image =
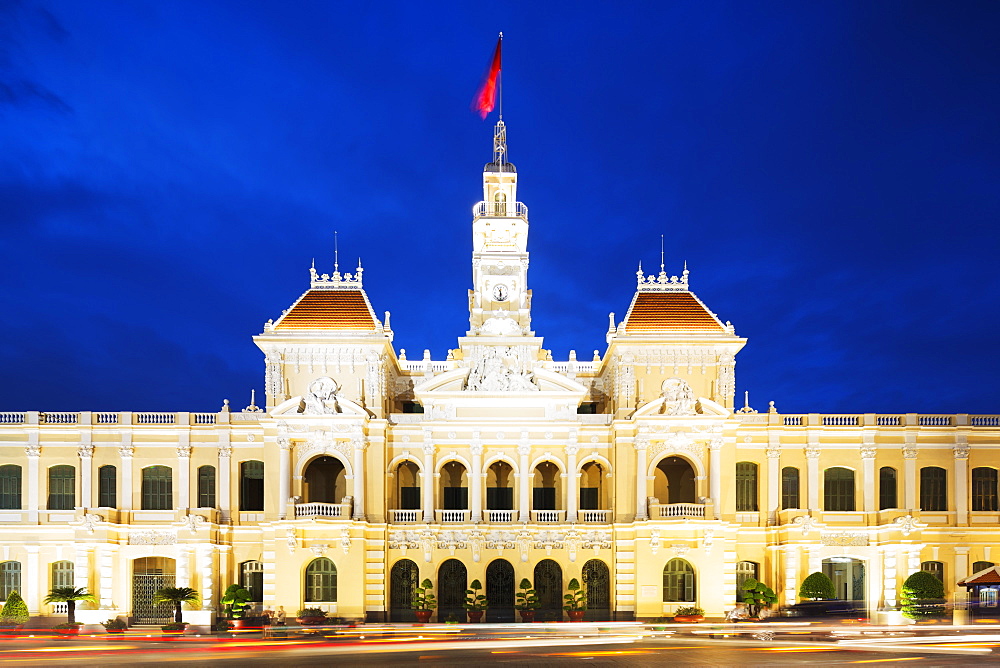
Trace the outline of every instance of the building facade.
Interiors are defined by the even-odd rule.
[[[91,589],[100,604],[76,613],[87,622],[123,613],[139,623],[162,621],[168,613],[152,604],[152,592],[165,585],[194,587],[203,602],[184,616],[196,624],[211,624],[226,586],[241,582],[265,607],[318,607],[344,618],[408,621],[414,584],[428,577],[440,601],[439,619],[461,618],[465,588],[475,578],[487,583],[488,620],[513,621],[514,590],[523,577],[532,581],[543,603],[539,618],[562,618],[562,594],[573,577],[589,590],[589,619],[655,619],[692,604],[715,616],[732,607],[738,582],[753,576],[774,587],[783,605],[795,602],[799,584],[810,572],[826,571],[841,597],[864,602],[871,613],[896,607],[902,580],[919,568],[939,573],[950,595],[961,589],[954,583],[1000,558],[998,483],[1000,415],[858,415],[760,413],[735,404],[735,357],[747,342],[694,295],[686,267],[680,275],[637,272],[636,289],[620,321],[611,313],[604,350],[556,361],[532,328],[527,207],[517,200],[518,172],[507,159],[505,125],[495,127],[493,160],[483,170],[483,200],[473,209],[472,289],[468,291],[469,329],[442,361],[395,351],[389,313],[379,320],[363,288],[363,271],[311,273],[308,289],[253,339],[264,355],[266,406],[214,413],[0,412],[0,599],[18,589],[34,615],[58,616],[60,610],[41,602],[50,587],[68,584]]]

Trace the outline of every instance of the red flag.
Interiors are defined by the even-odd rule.
[[[501,68],[501,51],[502,37],[498,39],[490,67],[472,103],[472,110],[477,111],[483,120],[495,108],[498,79]]]

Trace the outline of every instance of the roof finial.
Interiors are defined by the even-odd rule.
[[[335,242],[335,273],[339,273],[339,259],[338,236],[338,231],[334,230]]]
[[[661,261],[660,265],[661,271],[662,273],[664,270],[664,236],[665,235],[661,234]]]

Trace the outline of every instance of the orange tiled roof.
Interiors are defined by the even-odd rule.
[[[361,290],[321,290],[313,289],[308,291],[275,323],[274,330],[305,330],[310,329],[333,330],[374,330],[376,326],[374,316],[366,297]]]
[[[625,320],[625,330],[627,334],[640,334],[652,332],[671,331],[726,332],[725,328],[711,312],[690,292],[638,292],[635,296]]]
[[[972,575],[959,581],[957,585],[964,586],[972,585],[995,584],[1000,583],[1000,568],[995,566]]]

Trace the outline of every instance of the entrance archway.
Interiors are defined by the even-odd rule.
[[[489,606],[486,612],[486,622],[508,623],[515,621],[515,581],[514,568],[509,562],[503,559],[496,559],[489,564],[486,570],[485,591]]]
[[[346,494],[346,483],[345,468],[342,462],[334,456],[320,456],[311,461],[305,469],[303,479],[303,495],[306,503],[340,503]]]
[[[466,621],[464,605],[468,583],[466,566],[460,561],[456,559],[449,559],[441,564],[438,573],[438,622],[448,621],[452,617],[461,624]]]
[[[145,557],[133,560],[132,614],[135,624],[165,624],[173,621],[173,605],[169,603],[153,604],[155,592],[162,588],[175,586],[175,559],[161,557]]]
[[[822,561],[822,570],[833,582],[838,599],[865,602],[865,565],[863,561],[848,557],[833,557]]]
[[[536,613],[536,621],[561,621],[563,616],[563,589],[561,568],[558,563],[550,559],[546,559],[539,562],[534,569],[534,586],[540,605]]]
[[[653,495],[663,504],[686,503],[696,503],[695,471],[689,462],[680,456],[670,456],[664,458],[657,464],[654,475]]]
[[[419,578],[419,570],[416,563],[408,559],[401,559],[394,564],[390,573],[389,608],[389,622],[416,622],[416,616],[412,609],[412,601]]]
[[[587,594],[587,607],[584,618],[587,621],[609,621],[611,617],[610,576],[608,566],[602,561],[598,559],[592,559],[585,564],[582,570],[582,581]]]

